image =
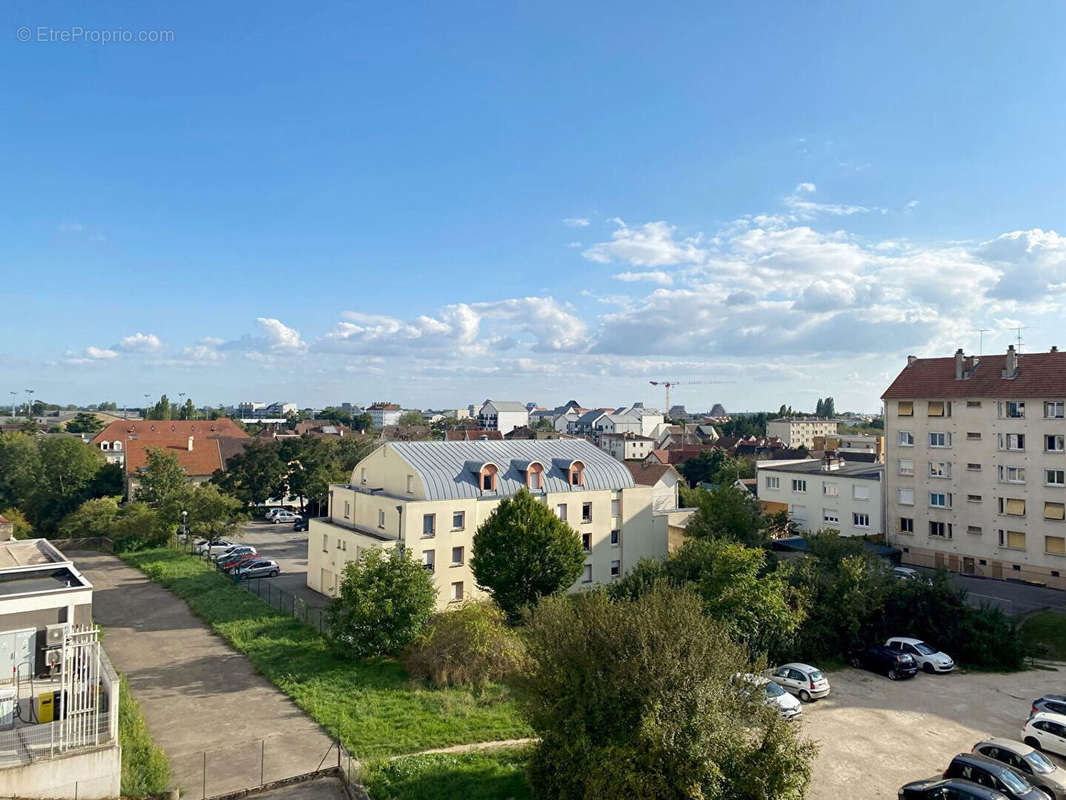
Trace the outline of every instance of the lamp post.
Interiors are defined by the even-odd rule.
[[[13,419],[16,414],[15,410],[16,402],[17,391],[12,390],[8,392],[11,396],[11,415]]]
[[[187,510],[182,509],[181,513],[182,521],[182,531],[183,537],[188,544],[188,535],[187,518],[188,514]]]
[[[32,411],[31,398],[34,393],[34,389],[26,389],[25,392],[27,396],[27,418],[32,418]]]

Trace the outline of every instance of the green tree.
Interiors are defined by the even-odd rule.
[[[120,496],[124,495],[126,490],[125,481],[125,474],[121,464],[115,463],[104,463],[94,477],[89,487],[88,492],[90,497],[99,497]]]
[[[17,432],[0,434],[0,507],[18,507],[24,510],[28,509],[35,490],[37,477],[40,473],[40,458],[36,438],[25,433]]]
[[[287,493],[286,478],[288,467],[281,457],[277,443],[253,439],[242,453],[236,455],[227,461],[226,469],[216,471],[211,480],[224,491],[235,496],[246,504],[257,506],[263,505],[272,497],[282,497]]]
[[[729,460],[728,454],[720,448],[715,448],[700,452],[697,456],[690,458],[680,464],[679,470],[689,483],[690,486],[695,486],[701,482],[716,483],[719,473]]]
[[[88,489],[104,462],[103,455],[97,450],[72,437],[45,437],[38,443],[39,463],[31,505],[33,510],[32,516],[35,527],[47,533],[53,532],[58,521],[75,508],[88,496]]]
[[[578,534],[547,507],[524,489],[502,501],[479,527],[474,536],[470,564],[476,583],[488,592],[512,621],[518,619],[525,609],[535,607],[541,598],[564,591],[574,583],[581,573],[585,557]]]
[[[169,400],[166,394],[163,394],[157,403],[152,407],[145,409],[145,418],[155,420],[168,420],[172,419],[173,411]]]
[[[339,593],[328,608],[327,613],[331,641],[336,648],[354,658],[394,654],[411,644],[422,631],[432,616],[436,603],[437,593],[431,574],[405,550],[397,547],[386,551],[379,548],[368,549],[358,560],[346,563]]]
[[[146,467],[138,474],[139,486],[136,491],[136,499],[160,510],[168,523],[176,524],[178,520],[175,505],[189,481],[186,471],[180,464],[176,454],[167,452],[161,448],[153,447],[146,453]]]
[[[421,426],[426,424],[420,412],[416,411],[407,411],[400,416],[398,422],[399,425],[410,426]]]
[[[357,430],[363,433],[374,430],[373,418],[369,413],[365,412],[352,417],[352,426],[353,430]]]
[[[163,546],[169,539],[173,529],[161,516],[157,510],[142,502],[131,502],[123,506],[111,524],[111,536],[116,551],[120,552],[133,551]]]
[[[747,492],[731,485],[717,487],[698,497],[699,507],[686,524],[685,533],[688,538],[716,538],[733,540],[749,546],[763,546],[768,543],[770,522],[764,517],[757,500]]]
[[[237,498],[221,491],[214,484],[188,484],[172,502],[172,507],[177,509],[177,521],[181,521],[181,510],[186,512],[185,521],[190,535],[202,538],[213,542],[240,536],[242,532],[241,523],[247,520],[245,505]],[[163,518],[169,523],[174,517],[174,511]]]
[[[0,516],[4,517],[13,527],[13,537],[16,539],[24,539],[34,537],[34,529],[24,513],[19,509],[15,507],[11,507],[0,510]]]
[[[191,398],[188,398],[182,406],[178,417],[182,420],[195,420],[198,416],[195,407]]]
[[[702,798],[706,800],[801,800],[808,786],[815,749],[756,692],[747,691],[733,676],[756,671],[743,647],[731,641],[722,625],[703,613],[701,600],[692,592],[659,587],[634,601],[611,601],[604,592],[593,592],[573,598],[547,598],[532,614],[526,634],[529,663],[518,678],[523,711],[540,740],[528,769],[534,797],[570,800],[593,798]]]
[[[94,415],[90,413],[79,413],[66,424],[66,430],[71,433],[98,433],[104,426],[103,422]]]
[[[350,479],[352,472],[357,464],[379,446],[378,442],[368,437],[347,436],[337,441],[337,452],[339,473],[332,481],[337,482],[345,482]]]
[[[112,526],[119,513],[119,507],[116,497],[101,497],[87,500],[60,521],[58,528],[59,535],[63,538],[108,537],[112,536]]]
[[[305,434],[298,439],[283,442],[281,446],[282,459],[288,463],[287,481],[290,494],[299,498],[301,513],[304,512],[305,500],[314,500],[318,507],[327,499],[330,483],[338,481],[343,471],[341,467],[337,443],[333,440]]]

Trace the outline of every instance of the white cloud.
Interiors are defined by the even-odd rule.
[[[277,319],[259,317],[256,321],[265,339],[268,349],[273,352],[301,352],[307,347],[302,340],[299,332],[295,329],[287,326]]]
[[[643,281],[665,285],[670,285],[673,281],[672,277],[666,272],[657,270],[649,271],[628,271],[614,274],[612,277],[617,280],[625,282],[639,282]]]
[[[784,198],[784,205],[791,210],[798,219],[810,219],[819,215],[848,216],[882,209],[875,209],[859,205],[854,205],[834,203],[820,203],[807,198],[818,190],[816,185],[809,182],[802,182],[797,185],[792,194]]]
[[[107,360],[116,358],[118,356],[118,352],[112,349],[106,348],[99,348],[94,346],[90,346],[85,349],[86,357],[99,360]]]
[[[676,228],[664,221],[650,222],[636,228],[630,228],[623,220],[615,218],[616,227],[610,241],[596,244],[583,252],[585,258],[596,263],[606,264],[615,261],[622,261],[634,266],[645,267],[658,267],[689,263],[700,263],[707,257],[707,250],[701,247],[702,237],[698,235],[677,240],[674,236]]]
[[[154,334],[146,334],[138,332],[123,338],[116,347],[117,349],[128,352],[141,352],[152,353],[160,351],[163,345],[159,337]]]
[[[590,226],[590,220],[582,217],[569,217],[562,220],[563,224],[567,227],[574,228],[584,228]]]
[[[1000,270],[1000,277],[991,292],[992,297],[1020,301],[1026,301],[1046,298],[1050,295],[1060,295],[1066,291],[1066,239],[1053,231],[1033,230],[1007,232],[992,240],[982,243],[974,253]]]

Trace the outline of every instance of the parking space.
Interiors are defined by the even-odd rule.
[[[330,602],[328,598],[308,588],[306,584],[307,560],[307,532],[294,532],[292,524],[274,524],[263,522],[252,522],[244,526],[244,533],[240,543],[253,545],[261,556],[278,561],[281,573],[278,577],[269,579],[276,586],[302,599],[308,606],[318,608],[327,606]]]
[[[1032,700],[1046,693],[1066,693],[1066,670],[1033,670],[1011,674],[986,673],[920,674],[914,679],[894,682],[877,674],[848,668],[829,674],[833,693],[827,698],[804,706],[803,731],[818,743],[820,749],[815,766],[811,796],[815,800],[896,798],[899,787],[907,782],[940,774],[957,753],[970,750],[976,742],[991,735],[1018,740]]]

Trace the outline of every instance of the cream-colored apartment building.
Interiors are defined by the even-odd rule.
[[[767,422],[767,436],[780,438],[790,448],[805,447],[809,450],[814,449],[815,437],[826,437],[837,436],[837,420],[818,418],[777,418]]]
[[[837,531],[843,536],[861,536],[881,534],[884,530],[883,503],[884,469],[881,464],[861,461],[848,462],[844,456],[827,454],[825,458],[796,461],[761,461],[757,463],[757,493],[764,510],[772,513],[784,510],[799,531],[812,532],[829,529]]]
[[[885,393],[886,473],[889,542],[903,550],[903,562],[923,566],[942,566],[954,571],[996,578],[1022,578],[1066,590],[1066,417],[1066,353],[1057,352],[1018,354],[1012,345],[1005,355],[966,357],[960,349],[953,358],[920,359],[913,357]]]
[[[328,517],[311,520],[308,539],[308,587],[331,597],[337,594],[345,565],[372,547],[405,547],[432,572],[438,589],[439,606],[481,596],[469,566],[474,534],[501,501],[525,488],[579,533],[586,552],[585,570],[572,589],[606,583],[624,574],[642,558],[662,556],[680,539],[689,511],[652,512],[653,487],[637,485],[626,466],[585,440],[481,440],[433,442],[390,442],[381,446],[357,465],[348,484],[330,486]]]

